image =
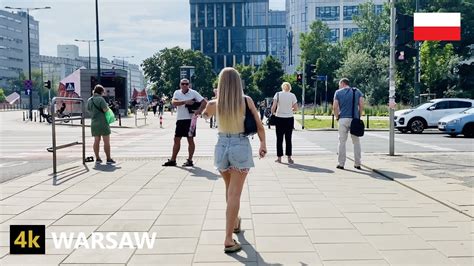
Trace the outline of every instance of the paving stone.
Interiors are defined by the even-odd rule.
[[[417,234],[422,238],[426,240],[474,240],[474,238],[471,236],[469,231],[464,231],[458,228],[412,228],[411,230],[415,232]]]
[[[293,224],[300,223],[300,221],[297,215],[293,213],[285,213],[283,214],[253,214],[252,217],[253,222],[255,225],[260,224]]]
[[[310,252],[315,250],[312,245],[309,237],[256,237],[256,243],[259,252]]]
[[[357,204],[336,204],[336,207],[343,213],[381,213],[384,211],[375,205]]]
[[[281,197],[275,198],[277,197],[272,198],[266,197],[264,198],[255,198],[250,201],[251,206],[271,205],[288,205],[290,204],[289,200],[285,197]]]
[[[275,213],[293,213],[295,212],[292,206],[288,205],[273,205],[269,206],[251,206],[251,210],[252,214],[256,214]]]
[[[217,245],[222,244],[224,243],[225,235],[225,230],[221,230],[217,231],[201,231],[201,234],[199,240],[199,245]],[[234,239],[236,239],[239,243],[244,244],[248,244],[255,245],[255,241],[254,232],[253,230],[243,230],[238,234],[234,234]]]
[[[202,225],[204,220],[204,216],[202,215],[160,215],[156,221],[154,225]]]
[[[271,253],[267,252],[263,253],[259,252],[257,255],[258,261],[258,265],[269,265],[267,266],[274,265],[323,265],[317,253],[315,252],[309,252],[275,253]]]
[[[307,231],[313,243],[365,243],[366,241],[359,232],[360,231],[349,229],[335,229],[327,230],[329,229],[318,230],[312,229]]]
[[[225,230],[226,224],[226,220],[224,219],[206,219],[203,226],[202,230]],[[253,229],[253,225],[251,221],[251,220],[246,219],[242,219],[241,224],[241,228],[244,230],[251,230]]]
[[[136,211],[122,210],[117,211],[114,215],[109,218],[112,219],[116,219],[114,220],[121,219],[129,219],[142,220],[140,219],[146,220],[150,220],[150,219],[154,220],[160,215],[160,211],[155,210],[151,211]]]
[[[253,246],[249,245],[242,245],[242,250],[236,253],[226,254],[223,252],[224,246],[223,244],[219,245],[198,245],[194,258],[194,262],[198,263],[199,262],[233,262],[237,261],[241,262],[257,262],[256,252]]]
[[[399,223],[393,223],[389,222],[391,223],[354,223],[353,225],[360,231],[362,235],[406,235],[413,234],[413,232],[411,231],[405,226]]]
[[[151,255],[133,255],[127,265],[170,265],[186,265],[188,266],[192,264],[193,254],[156,254]]]
[[[70,236],[72,232],[76,238],[79,233],[83,233],[87,236],[88,236],[99,226],[75,226],[77,225],[71,226],[65,226],[53,225],[46,228],[46,238],[52,239],[53,238],[52,233],[56,233],[56,236],[59,236],[63,232]]]
[[[157,232],[157,237],[160,238],[195,238],[199,237],[201,230],[201,226],[199,225],[192,225],[172,226],[168,226],[160,225],[158,226],[154,226],[150,229],[149,233]]]
[[[456,225],[440,219],[436,217],[398,217],[394,220],[398,221],[403,224],[409,228],[428,228],[435,227],[433,228],[446,227],[456,227]]]
[[[331,218],[339,217],[343,217],[343,216],[337,209],[334,205],[326,202],[319,203],[298,202],[294,203],[292,203],[297,213],[300,218],[319,217],[333,217]]]
[[[18,255],[7,255],[0,260],[0,265],[4,266],[17,265],[57,265],[67,256],[65,255],[22,255],[24,256]]]
[[[472,241],[429,241],[428,243],[434,247],[446,256],[451,258],[454,257],[474,257],[474,241],[470,240]]]
[[[366,222],[370,223],[377,222],[394,222],[394,218],[389,215],[385,213],[345,213],[345,217],[351,221],[353,223],[362,223]]]
[[[365,236],[371,242],[373,246],[379,250],[412,250],[419,249],[417,250],[428,249],[435,249],[431,245],[417,236],[413,235],[389,235],[385,236]]]
[[[54,225],[97,225],[97,226],[102,224],[111,216],[109,215],[66,215],[54,222]]]
[[[156,239],[153,248],[151,249],[146,248],[142,249],[138,249],[135,253],[136,254],[194,254],[198,241],[198,238],[181,238],[173,239],[170,238],[166,239]]]
[[[146,232],[150,230],[155,220],[135,219],[127,219],[129,220],[121,219],[109,219],[102,225],[96,231],[119,232]]]
[[[474,256],[470,257],[454,257],[449,259],[457,265],[466,266],[470,266],[474,265]]]
[[[333,244],[314,244],[315,248],[322,260],[326,261],[339,260],[379,260],[384,259],[377,251],[374,247],[369,244],[365,243],[335,243]]]
[[[345,218],[327,218],[321,217],[323,218],[302,218],[301,220],[303,224],[306,229],[352,229],[354,228],[352,224]]]
[[[394,250],[380,251],[381,255],[392,265],[453,265],[455,264],[439,252],[435,250],[415,250]]]
[[[256,224],[255,227],[255,236],[259,237],[260,236],[307,236],[307,234],[304,228],[301,224]]]
[[[342,266],[361,265],[373,265],[382,266],[386,266],[390,265],[384,260],[333,260],[331,261],[324,261],[324,265],[327,266]]]

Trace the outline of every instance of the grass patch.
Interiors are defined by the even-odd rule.
[[[332,128],[332,119],[321,119],[315,118],[317,119],[305,119],[305,129],[325,129]],[[389,127],[389,121],[387,120],[369,120],[369,128],[372,129],[388,129]],[[334,128],[338,129],[338,122],[334,120]],[[367,122],[368,121],[364,120],[364,123],[367,129]],[[298,121],[301,125],[301,119],[298,119]]]

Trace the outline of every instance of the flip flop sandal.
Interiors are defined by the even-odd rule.
[[[242,248],[240,244],[234,239],[233,242],[234,240],[234,245],[230,246],[225,246],[224,251],[226,253],[232,253],[240,251]]]
[[[241,219],[239,216],[238,220],[239,218],[238,227],[236,228],[234,228],[233,233],[237,234],[241,232]]]
[[[94,159],[91,155],[90,157],[86,157],[85,162],[94,162]]]

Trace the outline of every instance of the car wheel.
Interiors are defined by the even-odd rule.
[[[399,129],[398,129],[400,133],[407,133],[408,131],[409,130],[405,128],[401,128]]]
[[[468,138],[473,138],[474,136],[474,123],[470,123],[466,125],[465,125],[462,132],[463,132],[464,136]]]
[[[422,120],[418,118],[414,118],[416,119],[411,120],[409,126],[411,133],[416,134],[421,134],[423,132],[424,128],[424,124]]]
[[[453,133],[451,134],[449,134],[449,136],[454,138],[455,137],[458,135]]]

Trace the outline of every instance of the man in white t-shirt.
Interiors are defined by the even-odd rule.
[[[172,157],[168,161],[163,164],[163,166],[176,166],[176,158],[180,150],[181,138],[186,137],[189,145],[188,150],[189,154],[186,162],[182,166],[193,166],[193,162],[192,160],[195,149],[194,136],[195,138],[195,130],[190,133],[191,122],[194,116],[199,116],[205,108],[208,102],[196,91],[189,88],[189,79],[182,79],[180,82],[180,89],[174,92],[172,100],[172,105],[177,107],[177,118]]]

